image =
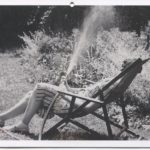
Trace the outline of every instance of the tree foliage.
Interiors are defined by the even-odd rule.
[[[25,32],[29,30],[32,30],[33,27],[28,26],[28,24],[27,23],[30,16],[33,12],[35,8],[35,7],[16,6],[11,6],[13,7],[7,6],[2,6],[4,7],[0,7],[0,34],[1,32],[0,39],[0,47],[6,47],[14,45],[18,45],[20,41],[19,40],[17,36],[23,32],[23,31]]]
[[[77,6],[72,8],[68,6],[14,6],[1,6],[0,9],[0,47],[7,47],[18,46],[22,44],[20,38],[19,40],[18,35],[23,35],[23,31],[24,32],[28,33],[29,31],[33,32],[39,30],[39,29],[43,29],[48,33],[51,31],[56,33],[59,32],[64,32],[71,33],[72,29],[75,28],[80,28],[81,25],[84,18],[89,7],[90,6]],[[143,31],[144,29],[147,24],[148,20],[150,20],[150,10],[148,6],[117,6],[115,7],[116,13],[116,18],[115,22],[118,27],[123,31],[136,31],[136,32],[139,36],[142,29]]]
[[[85,7],[79,7],[71,8],[67,6],[62,7],[46,6],[3,6],[5,7],[0,7],[0,34],[1,32],[0,41],[0,47],[6,47],[14,45],[14,46],[18,46],[21,41],[19,40],[18,35],[22,35],[24,31],[25,32],[29,32],[29,31],[33,32],[39,29],[43,29],[47,31],[48,33],[51,29],[54,32],[60,32],[65,31],[69,32],[75,27],[79,27],[81,23],[84,16],[84,13]]]
[[[119,6],[115,7],[116,9],[116,18],[118,25],[122,31],[136,31],[136,32],[140,37],[141,30],[145,30],[145,26],[147,25],[148,20],[150,20],[150,10],[148,6]]]

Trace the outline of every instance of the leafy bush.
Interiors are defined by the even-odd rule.
[[[96,55],[99,56],[100,65],[103,66],[99,71],[102,71],[105,77],[113,76],[117,74],[121,68],[121,66],[122,62],[126,59],[140,58],[144,59],[150,57],[150,53],[149,52],[144,50],[146,43],[145,44],[146,38],[143,34],[143,36],[139,37],[133,32],[134,33],[128,32],[121,32],[117,29],[114,29],[109,32],[108,31],[104,31],[98,34],[97,39],[96,51]],[[139,104],[143,103],[145,104],[149,104],[149,100],[150,96],[149,94],[150,84],[150,80],[149,71],[150,63],[148,63],[143,66],[143,70],[141,74],[136,77],[131,85],[128,90],[128,92],[130,96],[131,101],[139,105]]]
[[[145,59],[149,57],[150,57],[150,53],[149,52],[144,50],[146,45],[146,37],[144,34],[140,37],[137,36],[136,33],[132,32],[121,32],[117,29],[113,29],[110,31],[100,31],[97,35],[96,41],[94,46],[90,48],[87,52],[89,57],[86,57],[86,59],[82,60],[82,70],[85,70],[86,77],[90,80],[95,80],[93,81],[101,80],[101,78],[107,78],[115,76],[120,72],[122,63],[125,59],[131,59],[138,58]],[[149,91],[150,87],[150,73],[149,75],[150,69],[150,62],[144,64],[142,72],[136,77],[127,91],[126,96],[131,101],[129,102],[143,107],[148,110],[150,107],[150,95]]]
[[[47,35],[44,31],[37,31],[34,33],[29,32],[29,35],[25,34],[25,32],[23,36],[19,36],[24,42],[22,54],[22,63],[26,69],[29,74],[30,72],[30,74],[35,82],[44,81],[45,81],[45,77],[47,82],[58,76],[59,72],[67,69],[68,62],[68,58],[73,48],[73,36],[69,36],[65,34],[60,33]]]
[[[120,71],[122,63],[125,59],[140,58],[144,59],[150,56],[149,52],[144,50],[146,43],[146,36],[143,34],[140,38],[133,32],[121,32],[116,28],[109,31],[102,30],[98,32],[96,39],[92,46],[86,51],[86,55],[82,55],[79,62],[77,67],[73,71],[76,75],[78,79],[76,81],[74,78],[74,83],[76,83],[76,86],[81,87],[87,84],[84,79],[87,79],[95,81],[101,80],[103,78],[111,77],[117,75]],[[71,35],[62,34],[62,33],[46,35],[44,31],[38,31],[29,35],[24,34],[22,38],[25,43],[23,54],[24,66],[28,65],[27,66],[27,72],[31,73],[36,82],[41,81],[54,81],[57,77],[61,71],[66,71],[68,67],[73,50],[74,46],[78,40],[77,39],[79,32],[75,32]],[[128,90],[127,89],[126,97],[135,104],[141,105],[142,104],[149,104],[150,94],[149,95],[150,83],[150,63],[148,63],[143,66],[143,70],[141,74],[136,77]]]
[[[46,31],[37,31],[33,33],[30,32],[29,35],[28,35],[24,33],[23,36],[19,36],[24,42],[25,44],[24,49],[26,49],[25,53],[29,55],[33,55],[40,53],[44,53],[59,52],[71,52],[71,51],[73,47],[72,37],[70,35],[70,37],[64,34],[60,33],[48,35],[44,32]]]

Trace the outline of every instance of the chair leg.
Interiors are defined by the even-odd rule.
[[[113,122],[110,120],[109,119],[110,124],[122,130],[124,130],[124,127],[118,124]],[[94,112],[91,114],[98,118],[104,121],[105,121],[105,118],[97,113]],[[125,131],[130,134],[136,137],[139,137],[139,135],[129,129],[126,129]]]
[[[70,117],[73,111],[74,106],[76,98],[76,97],[73,96],[71,101],[70,106],[68,113],[68,118]],[[68,119],[68,120],[69,120],[70,119]]]
[[[108,134],[110,137],[111,139],[113,136],[112,131],[109,119],[106,106],[105,105],[101,108],[103,108],[104,118],[106,123]]]
[[[97,137],[101,137],[101,135],[97,132],[93,130],[82,124],[72,119],[70,119],[70,123],[71,123],[77,126],[91,134],[92,134]]]
[[[68,121],[68,118],[65,118],[63,119],[56,124],[43,134],[43,138],[45,136],[46,137],[47,136],[52,132],[62,125],[62,124],[66,122],[67,119]]]
[[[121,105],[122,109],[122,115],[123,113],[125,127],[129,128],[127,127],[130,127],[128,125],[128,121],[126,112],[125,107],[124,97],[123,94],[120,98]]]
[[[72,97],[72,100],[70,104],[70,108],[67,116],[65,117],[51,128],[43,135],[45,136],[49,134],[53,131],[55,130],[63,124],[66,123],[66,125],[69,121],[69,117],[70,119],[74,106],[74,102],[75,104],[76,97]]]
[[[53,99],[50,105],[49,106],[45,116],[44,117],[41,127],[39,135],[39,140],[42,140],[42,135],[45,123],[47,119],[49,113],[52,107],[57,99],[59,95],[59,93],[57,93]]]

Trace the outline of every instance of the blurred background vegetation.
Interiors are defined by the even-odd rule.
[[[21,57],[20,62],[24,69],[26,74],[30,76],[27,81],[32,84],[39,82],[49,82],[54,83],[56,79],[61,71],[66,71],[69,65],[72,53],[73,53],[74,47],[80,35],[80,30],[83,21],[90,7],[78,6],[72,8],[68,6],[4,6],[0,6],[0,51],[3,52],[9,51],[15,53],[15,55]],[[98,30],[95,40],[87,50],[85,54],[81,56],[80,62],[74,70],[78,80],[73,81],[72,86],[77,87],[82,87],[87,85],[86,78],[95,82],[104,78],[115,76],[120,72],[122,62],[126,59],[131,58],[146,58],[150,56],[150,51],[145,49],[147,41],[147,34],[145,30],[150,19],[150,10],[148,6],[115,6],[115,17],[110,26],[105,25]],[[144,107],[144,110],[150,110],[150,96],[149,92],[150,86],[150,67],[147,63],[143,68],[143,72],[135,80],[132,85],[128,90],[126,96],[130,101]]]
[[[87,13],[90,7],[81,6],[77,6],[72,8],[68,6],[59,7],[53,6],[1,6],[0,9],[0,47],[2,48],[6,48],[14,46],[14,47],[19,46],[23,43],[22,42],[18,37],[18,35],[22,35],[24,31],[25,32],[33,32],[42,29],[44,29],[47,34],[49,34],[52,30],[54,33],[61,32],[65,32],[69,34],[73,33],[72,32],[72,29],[76,28],[80,28],[86,13]],[[111,26],[119,27],[121,31],[136,31],[139,37],[142,30],[143,31],[147,23],[150,18],[150,10],[148,6],[116,6],[115,9],[116,11],[114,24]],[[2,51],[5,49],[1,50]]]

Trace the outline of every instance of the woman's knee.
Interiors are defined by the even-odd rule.
[[[37,83],[34,88],[33,91],[34,92],[44,89],[43,86],[43,84],[41,83]]]
[[[45,83],[37,83],[34,89],[34,91],[37,90],[44,90],[48,89],[49,84]]]
[[[34,91],[37,91],[41,93],[41,92],[47,94],[45,95],[49,95],[49,93],[51,93],[56,94],[57,92],[57,87],[53,85],[45,83],[37,83],[34,89]]]
[[[33,91],[33,95],[37,98],[36,99],[42,100],[47,97],[49,99],[50,99],[56,95],[57,93],[56,87],[50,84],[44,83],[40,83],[36,84],[36,85]]]
[[[36,84],[34,89],[38,89],[43,87],[43,83],[38,83]]]
[[[44,95],[45,97],[45,91],[44,93],[45,89],[44,84],[42,83],[37,83],[33,91],[33,95],[36,99],[37,100],[43,100]]]

